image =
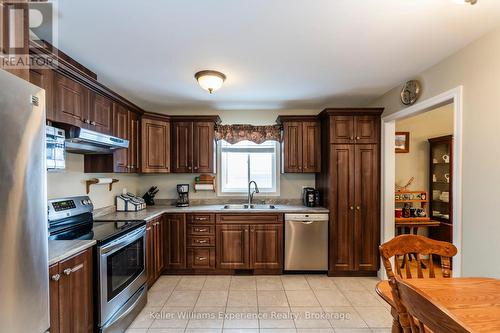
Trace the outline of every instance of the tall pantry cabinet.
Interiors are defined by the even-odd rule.
[[[329,235],[329,276],[366,276],[375,275],[379,267],[379,259],[378,248],[380,237],[380,118],[383,109],[377,108],[365,108],[363,109],[326,109],[319,115],[322,126],[322,160],[321,173],[316,174],[316,184],[322,195],[323,205],[330,210]]]

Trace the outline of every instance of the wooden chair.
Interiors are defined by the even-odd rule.
[[[391,313],[393,317],[393,323],[392,332],[397,333],[402,332],[409,333],[410,322],[407,319],[407,313],[399,298],[395,281],[395,275],[390,260],[394,257],[396,273],[400,278],[413,278],[409,263],[410,255],[414,255],[417,262],[417,278],[424,278],[424,270],[422,267],[421,256],[425,255],[429,255],[429,262],[427,268],[429,278],[436,278],[433,261],[433,255],[438,255],[441,259],[442,276],[446,278],[451,277],[450,258],[457,254],[457,248],[452,244],[445,242],[433,240],[423,236],[406,234],[398,236],[383,244],[379,248],[381,257],[388,277],[392,292],[393,298],[393,302],[391,305]],[[402,256],[403,258],[403,269],[399,264],[397,259]]]
[[[424,296],[420,291],[396,276],[395,282],[399,297],[403,306],[404,306],[408,313],[401,315],[406,317],[404,321],[409,322],[409,329],[404,332],[419,333],[423,333],[431,331],[435,333],[468,333],[470,331],[456,319],[444,309],[442,309]]]

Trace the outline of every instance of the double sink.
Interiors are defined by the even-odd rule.
[[[269,209],[275,209],[275,206],[273,205],[261,204],[227,204],[223,207],[224,209],[239,210],[256,209],[260,209],[264,210]]]

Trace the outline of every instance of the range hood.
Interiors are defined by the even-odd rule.
[[[123,139],[83,128],[68,124],[62,123],[54,123],[54,126],[65,130],[65,134],[66,138],[65,143],[66,151],[71,153],[86,154],[109,154],[118,149],[128,148],[129,144],[128,140]]]

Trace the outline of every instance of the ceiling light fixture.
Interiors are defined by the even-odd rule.
[[[211,94],[220,88],[225,80],[226,80],[226,76],[222,73],[217,71],[211,70],[204,70],[196,73],[194,76],[200,86]]]
[[[452,0],[456,3],[460,4],[464,4],[468,3],[472,5],[475,5],[476,4],[478,0]]]

